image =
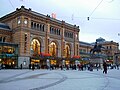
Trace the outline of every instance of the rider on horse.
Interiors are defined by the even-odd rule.
[[[94,48],[90,50],[90,53],[94,54],[96,51],[97,53],[101,52],[101,48],[105,48],[101,46],[103,45],[99,44],[98,46],[96,41],[94,47]]]

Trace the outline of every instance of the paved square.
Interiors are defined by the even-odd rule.
[[[102,70],[97,71],[97,70],[92,71],[94,72],[87,71],[69,70],[62,71],[60,70],[34,70],[34,71],[26,69],[22,69],[24,70],[0,70],[0,90],[119,90],[120,88],[120,84],[119,86],[120,80],[120,71],[115,69],[111,70],[109,68],[108,73],[109,74],[104,74],[103,75]]]

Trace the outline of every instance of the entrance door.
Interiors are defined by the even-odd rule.
[[[35,59],[31,59],[31,64],[34,64],[35,68],[36,69],[40,69],[40,60]]]

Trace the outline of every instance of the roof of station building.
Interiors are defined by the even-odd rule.
[[[24,11],[31,14],[35,15],[39,17],[45,18],[49,17],[50,20],[56,22],[60,24],[64,23],[65,25],[73,28],[73,27],[77,29],[79,32],[79,26],[70,24],[66,22],[63,20],[62,21],[55,18],[50,17],[50,15],[46,14],[48,15],[45,15],[34,11],[33,12],[31,8],[28,9],[23,6],[22,5],[20,9],[16,8],[16,11],[10,13],[0,18],[0,20],[5,20],[3,19],[10,17],[11,16],[18,15],[16,13],[20,12],[19,13],[21,12],[19,11]]]

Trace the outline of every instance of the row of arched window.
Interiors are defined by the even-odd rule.
[[[37,23],[32,21],[31,24],[31,28],[34,29],[39,30],[44,32],[45,30],[45,25],[43,24]]]
[[[50,34],[61,35],[60,30],[61,29],[55,28],[51,26],[50,29]]]
[[[112,47],[110,46],[105,47],[108,49],[112,49]]]
[[[5,42],[6,37],[0,37],[0,42]]]
[[[37,23],[32,21],[31,24],[31,28],[34,29],[39,30],[44,32],[45,30],[45,25],[43,24]],[[56,28],[52,26],[50,26],[50,34],[61,35],[60,29]],[[64,34],[64,36],[69,38],[73,38],[73,33],[71,32],[65,31]]]
[[[69,38],[73,38],[73,33],[71,32],[65,31],[64,34],[64,36]]]

